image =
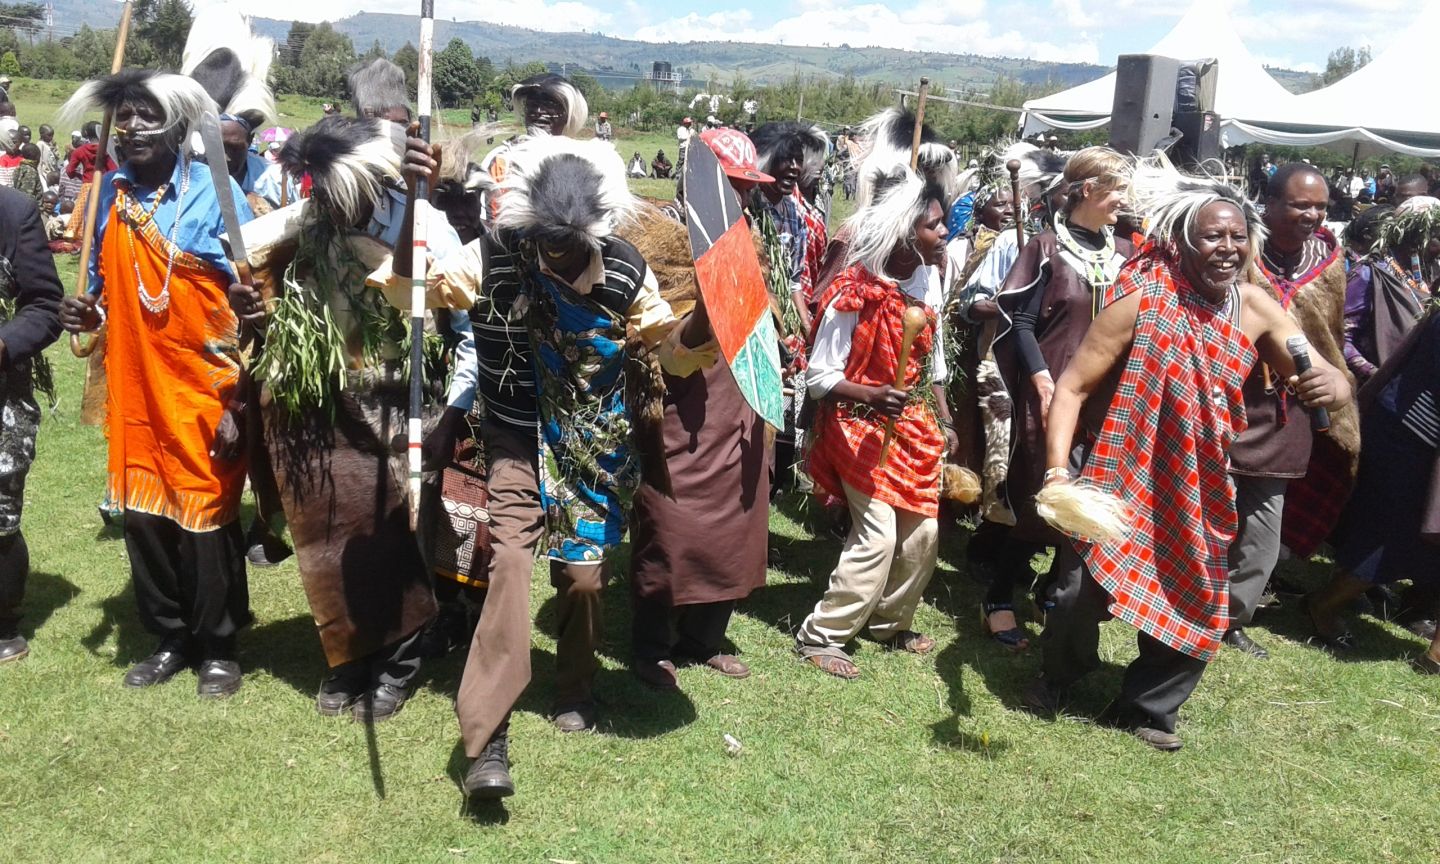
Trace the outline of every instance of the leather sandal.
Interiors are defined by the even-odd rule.
[[[1014,615],[1016,609],[1012,603],[984,603],[981,610],[981,629],[997,642],[1010,651],[1018,653],[1027,649],[1029,645],[1028,633],[1018,625],[1004,630],[995,630],[990,623],[990,616],[997,612],[1009,611]]]
[[[882,643],[891,650],[897,650],[919,655],[925,655],[934,649],[936,643],[934,639],[916,631],[904,630]]]
[[[860,676],[859,670],[852,661],[845,658],[827,654],[805,656],[804,660],[822,671],[841,679],[848,680],[854,680]]]

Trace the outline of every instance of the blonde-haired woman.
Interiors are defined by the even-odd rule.
[[[1034,497],[1041,487],[1045,463],[1045,418],[1057,380],[1075,353],[1100,306],[1100,299],[1134,251],[1130,239],[1114,236],[1124,201],[1131,167],[1128,158],[1108,147],[1090,147],[1073,154],[1059,180],[1068,190],[1051,227],[1030,239],[1005,281],[998,298],[1005,319],[995,346],[996,361],[1015,403],[1014,450],[1007,482],[1007,498],[1017,522],[1001,549],[983,607],[985,629],[1011,651],[1028,648],[1028,635],[1016,622],[1012,590],[1019,579],[1027,583],[1033,578],[1030,559],[1061,539],[1035,512]]]

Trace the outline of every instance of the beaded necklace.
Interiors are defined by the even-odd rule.
[[[151,294],[146,287],[140,270],[134,248],[136,230],[152,222],[165,195],[170,189],[170,181],[163,183],[156,190],[154,202],[148,212],[142,211],[138,217],[130,213],[131,197],[126,187],[119,187],[117,194],[121,205],[120,211],[128,215],[123,221],[128,229],[128,239],[140,302],[151,314],[160,315],[168,309],[170,298],[169,289],[178,248],[176,244],[180,222],[180,213],[189,185],[190,175],[188,159],[182,157],[182,173],[176,205],[176,215],[168,236],[167,265],[164,281],[158,294]]]
[[[1054,229],[1057,239],[1064,251],[1073,257],[1082,267],[1082,275],[1092,291],[1092,317],[1098,314],[1101,302],[1107,290],[1114,282],[1124,261],[1123,257],[1116,255],[1113,227],[1105,226],[1100,230],[1106,244],[1098,250],[1087,249],[1074,238],[1063,213],[1057,213],[1054,218]]]

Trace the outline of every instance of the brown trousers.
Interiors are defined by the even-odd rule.
[[[544,515],[539,493],[537,469],[537,433],[487,421],[482,431],[488,462],[488,485],[492,540],[488,591],[467,659],[455,705],[467,755],[476,758],[501,726],[531,679],[531,628],[530,595],[535,548],[542,536]],[[551,583],[557,590],[558,628],[555,706],[564,706],[591,700],[591,688],[598,665],[595,654],[602,632],[601,590],[604,583],[604,564],[550,564]]]

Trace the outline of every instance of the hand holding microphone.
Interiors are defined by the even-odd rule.
[[[1332,393],[1322,369],[1315,369],[1309,354],[1309,342],[1302,333],[1286,339],[1286,347],[1293,360],[1297,374],[1291,383],[1295,386],[1297,395],[1310,411],[1312,430],[1319,432],[1330,429],[1330,419],[1326,405],[1341,403],[1336,394]]]

